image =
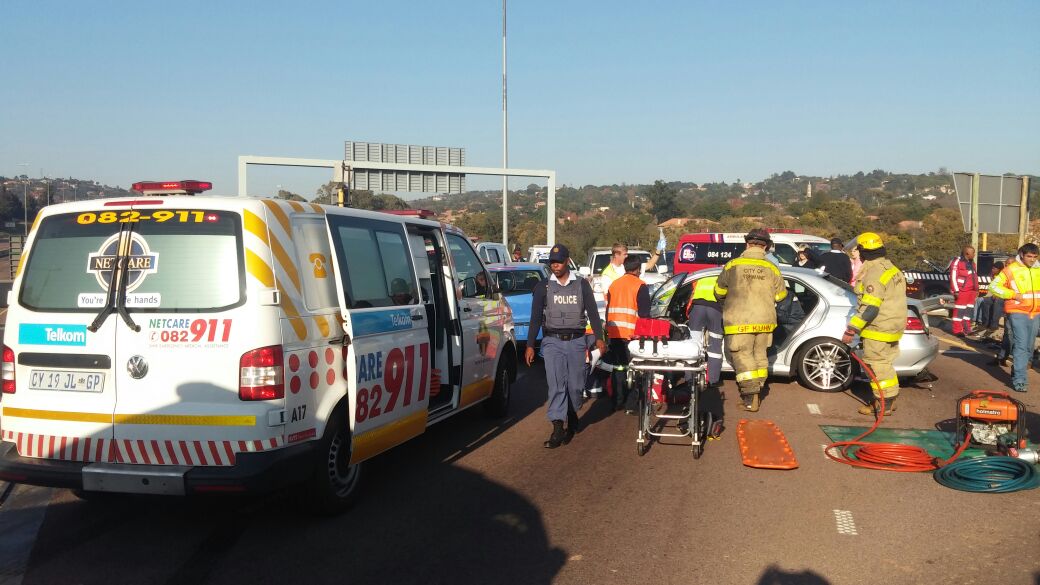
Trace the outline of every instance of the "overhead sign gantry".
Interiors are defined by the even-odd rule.
[[[349,188],[389,191],[435,193],[460,193],[465,191],[465,175],[511,176],[545,178],[547,182],[547,243],[555,243],[556,211],[556,171],[466,166],[464,150],[459,148],[431,147],[377,143],[346,142],[345,160],[337,160],[241,155],[238,159],[238,195],[243,196],[248,194],[247,174],[249,165],[326,168],[333,170],[333,181],[345,185]],[[503,243],[508,246],[508,224],[503,216]]]

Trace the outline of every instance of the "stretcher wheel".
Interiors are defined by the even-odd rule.
[[[647,441],[643,442],[637,442],[637,453],[640,457],[646,454],[649,446]]]
[[[692,451],[693,457],[695,460],[700,458],[702,456],[704,448],[703,443],[698,445],[693,445]]]

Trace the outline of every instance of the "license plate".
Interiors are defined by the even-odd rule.
[[[56,390],[86,392],[102,392],[104,385],[104,373],[51,370],[31,370],[30,375],[29,388],[36,390]]]

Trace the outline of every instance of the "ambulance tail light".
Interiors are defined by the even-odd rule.
[[[240,359],[240,377],[239,398],[244,401],[254,401],[280,399],[284,397],[283,355],[281,345],[276,345],[254,349],[243,354]]]
[[[0,379],[2,379],[2,393],[15,393],[16,389],[15,372],[15,355],[12,349],[5,345],[2,350],[2,369],[0,369]]]

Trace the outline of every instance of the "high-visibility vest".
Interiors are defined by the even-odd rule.
[[[693,302],[699,299],[708,301],[717,302],[717,298],[714,290],[718,276],[710,276],[699,279],[695,284],[690,299],[686,302],[685,314],[689,315]]]
[[[638,317],[637,295],[640,287],[645,285],[638,277],[630,274],[625,274],[612,283],[607,293],[608,301],[606,316],[606,329],[608,338],[623,339],[632,339]]]
[[[1031,317],[1040,314],[1040,267],[1027,267],[1016,259],[1006,265],[989,286],[990,293],[999,298],[1006,299],[1004,309],[1006,313],[1023,313]],[[1015,300],[1016,295],[1022,295],[1022,302]]]

